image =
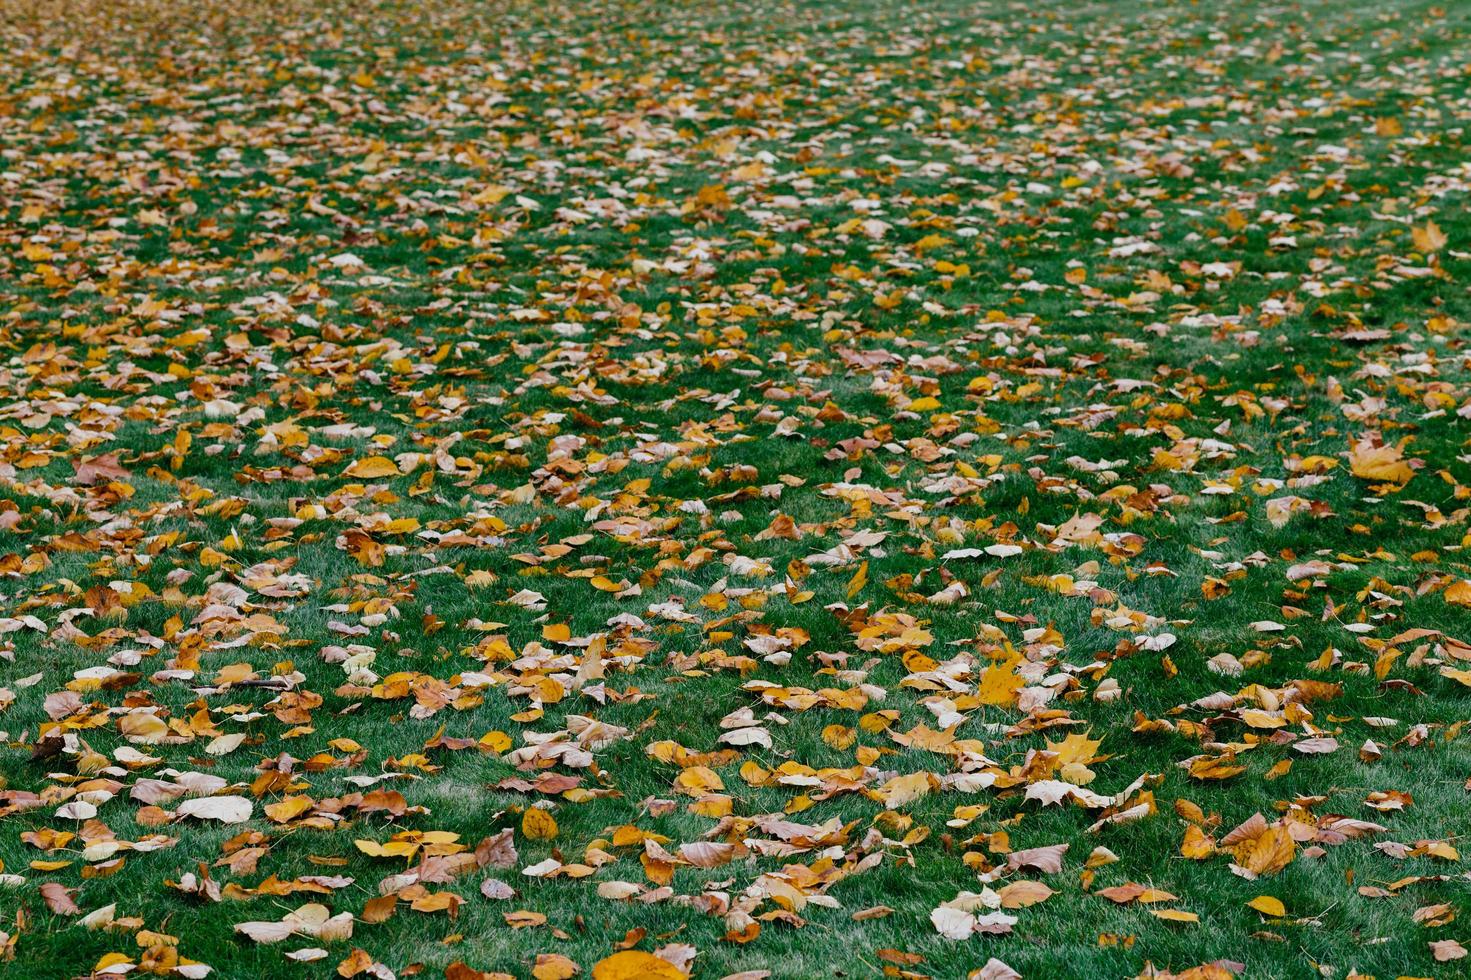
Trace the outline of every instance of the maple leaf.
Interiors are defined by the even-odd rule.
[[[1448,239],[1434,220],[1429,220],[1422,226],[1412,226],[1411,231],[1412,239],[1417,251],[1428,254],[1438,252],[1446,246]]]
[[[74,482],[83,486],[91,486],[101,482],[128,479],[132,474],[119,463],[119,454],[115,452],[84,459],[73,459],[72,462],[75,472]]]
[[[1293,860],[1296,852],[1296,844],[1287,828],[1280,825],[1265,828],[1260,834],[1233,846],[1238,865],[1256,875],[1271,875],[1280,871]]]
[[[1018,693],[1025,684],[1023,679],[1005,666],[993,665],[986,668],[982,674],[977,689],[976,696],[981,703],[996,706],[1010,706],[1017,703]]]
[[[932,774],[923,771],[895,777],[872,792],[889,809],[896,809],[907,805],[927,795],[937,781]]]
[[[1403,485],[1409,482],[1414,474],[1410,461],[1405,461],[1401,447],[1382,445],[1373,434],[1366,434],[1355,443],[1349,453],[1351,471],[1354,476],[1362,479]]]

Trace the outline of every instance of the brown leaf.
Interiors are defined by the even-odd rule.
[[[132,475],[119,463],[119,453],[113,452],[83,460],[71,459],[75,471],[74,482],[83,486],[91,486],[100,482],[123,481]]]
[[[41,884],[38,890],[47,907],[54,915],[73,916],[81,914],[81,909],[73,899],[74,889],[68,889],[60,883],[52,881]]]
[[[1032,868],[1047,873],[1056,873],[1062,871],[1062,860],[1070,845],[1065,843],[1014,851],[1007,855],[1006,863],[1008,867],[1014,870],[1025,868]]]

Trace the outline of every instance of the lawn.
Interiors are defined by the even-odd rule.
[[[629,2],[0,0],[0,975],[9,978],[794,978],[1457,977],[1471,969],[1471,817],[1471,140],[1471,4],[1447,0]]]

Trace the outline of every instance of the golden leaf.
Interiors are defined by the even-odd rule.
[[[553,816],[547,811],[539,807],[531,807],[524,812],[521,823],[522,834],[527,838],[533,840],[545,840],[555,838],[558,834],[558,826]]]
[[[684,980],[689,975],[667,961],[646,952],[635,950],[625,950],[613,954],[594,965],[592,972],[592,980]]]
[[[1283,917],[1287,914],[1284,904],[1277,898],[1266,895],[1261,895],[1246,903],[1248,907],[1260,912],[1265,915],[1272,917]]]

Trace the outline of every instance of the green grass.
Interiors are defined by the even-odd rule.
[[[351,975],[354,949],[400,976],[443,976],[452,962],[524,978],[549,953],[591,972],[621,944],[670,957],[698,977],[966,976],[994,957],[1027,977],[1219,976],[1464,976],[1464,961],[1438,960],[1463,931],[1471,689],[1453,677],[1471,635],[1470,223],[1471,7],[1447,2],[841,3],[146,3],[0,4],[0,907],[5,977],[89,977],[113,954],[167,974],[170,948],[224,977]],[[1215,842],[1256,813],[1303,828],[1343,815],[1385,827],[1313,853],[1308,829],[1289,862],[1249,881],[1225,851],[1182,853],[1192,823]],[[940,904],[1030,878],[1053,890],[1004,934],[945,939],[929,919]],[[132,787],[194,771],[253,801],[248,823],[224,826],[143,806]],[[447,831],[468,849],[510,827],[519,853],[513,867],[369,857],[354,842]],[[660,885],[627,827],[678,849],[708,839],[750,849],[716,868],[678,862],[660,901],[600,898],[604,884]],[[257,944],[234,931],[315,901],[356,918],[351,939]],[[1070,732],[1099,740],[1086,788],[1108,806],[1042,805],[1025,794],[1038,779],[1088,780],[1045,754]],[[627,730],[578,766],[516,762],[583,718]],[[966,771],[1002,777],[971,794],[948,787],[887,807],[879,790],[895,776]],[[411,889],[385,922],[367,904],[415,872],[460,899],[454,914],[413,910]],[[720,776],[732,818],[722,821],[681,789],[669,742]],[[1045,706],[974,697],[993,662],[1056,694]],[[947,712],[969,757],[895,741]],[[1006,870],[1007,852],[1066,843],[1062,871]],[[749,707],[772,744],[725,745],[721,719]],[[203,865],[229,894],[213,903],[170,886]],[[1133,882],[1172,894],[1161,904],[1116,904],[1098,893]],[[1369,435],[1403,452],[1380,477],[1353,448]],[[773,818],[843,832],[783,849]],[[784,764],[821,771],[827,789],[757,779]],[[559,825],[554,839],[527,838],[523,810],[539,800]],[[580,776],[564,794],[516,793],[504,780]],[[925,630],[876,652],[872,636],[899,614]],[[1231,779],[1197,779],[1189,762],[1235,750]],[[759,685],[828,693],[818,706],[762,701]],[[471,741],[504,732],[509,750],[425,748],[438,735]],[[157,836],[169,846],[109,856],[85,843]],[[355,812],[372,790],[401,792],[409,813]],[[596,868],[579,878],[522,875],[547,859]],[[1088,514],[1102,535],[1068,545],[1055,529]],[[129,733],[148,711],[175,726],[163,742]],[[241,843],[263,849],[252,869],[216,864]],[[1024,546],[1012,557],[943,558],[1000,542]],[[348,465],[376,456],[405,472],[353,477]],[[600,637],[605,678],[573,683]],[[121,468],[88,482],[76,467],[110,453]],[[278,821],[265,808],[297,794],[312,808]],[[369,651],[352,677],[327,647]],[[77,918],[112,904],[116,923],[89,930]],[[1387,791],[1411,794],[1398,812],[1365,805]],[[799,901],[772,898],[774,875],[799,883]],[[795,638],[789,658],[765,657],[769,635]],[[1338,741],[1325,755],[1293,748],[1315,734]],[[246,736],[232,752],[206,752],[217,733]],[[955,660],[957,684],[942,692],[931,672]],[[1260,895],[1281,900],[1285,918],[1248,908]],[[517,890],[507,901],[481,895],[490,877]],[[406,673],[419,694],[371,689]],[[293,788],[252,783],[288,765]],[[1142,803],[1142,820],[1089,827]],[[95,819],[57,812],[87,800]]]

